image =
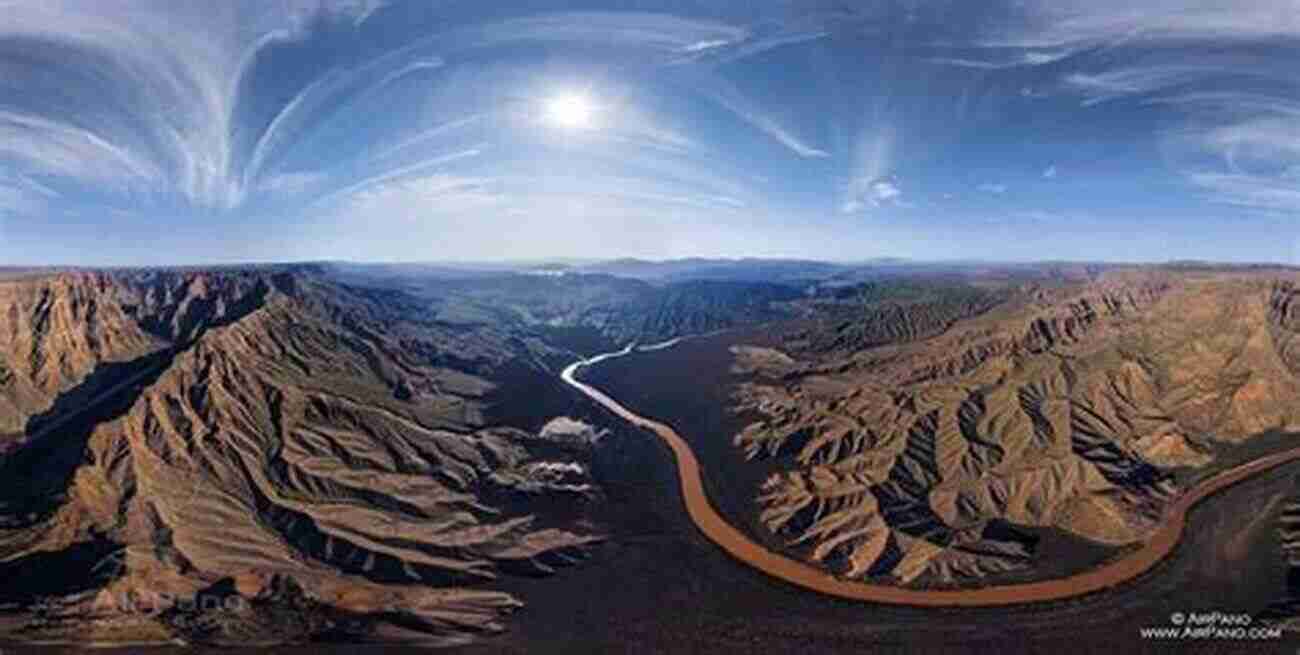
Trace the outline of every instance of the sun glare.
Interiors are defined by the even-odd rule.
[[[549,123],[567,129],[588,129],[594,126],[595,108],[589,98],[580,94],[565,94],[553,97],[547,101],[545,109],[546,118]]]

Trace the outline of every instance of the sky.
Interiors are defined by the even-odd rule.
[[[0,0],[0,264],[133,265],[303,260],[432,261],[615,257],[762,256],[852,261],[872,258],[1141,261],[1184,259],[1300,263],[1300,4],[1296,0],[808,1],[731,0],[640,2],[361,0]]]

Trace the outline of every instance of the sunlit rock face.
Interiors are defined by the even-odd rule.
[[[546,419],[548,408],[564,409],[545,390],[558,383],[517,340],[490,326],[452,329],[429,320],[400,294],[343,287],[302,268],[281,271],[67,274],[0,282],[0,359],[7,454],[0,461],[0,566],[19,577],[0,596],[10,609],[38,607],[43,611],[9,615],[1,628],[28,639],[169,640],[240,643],[241,635],[285,642],[344,632],[362,638],[453,643],[503,626],[501,615],[519,605],[518,599],[493,589],[500,575],[545,575],[577,558],[600,536],[580,510],[601,497],[589,474],[588,455],[600,432],[571,418]],[[222,597],[226,605],[141,612],[122,599],[156,600],[161,593],[172,599]],[[68,580],[32,578],[43,561]],[[502,392],[524,382],[534,391],[525,398]],[[495,415],[538,417],[500,423]],[[527,413],[506,405],[527,403]]]
[[[1171,472],[1213,466],[1215,444],[1239,443],[1268,430],[1295,430],[1300,424],[1300,385],[1294,375],[1294,280],[1265,274],[1110,273],[1090,282],[1047,286],[1023,285],[991,306],[960,293],[921,301],[869,303],[852,320],[823,322],[787,337],[784,350],[737,348],[737,371],[754,374],[735,394],[735,409],[760,417],[734,439],[749,459],[773,462],[776,468],[757,497],[763,523],[809,560],[845,576],[907,584],[964,584],[1007,571],[1033,572],[1033,548],[989,528],[997,522],[1055,528],[1102,545],[1138,543],[1157,526],[1164,506],[1178,489]]]

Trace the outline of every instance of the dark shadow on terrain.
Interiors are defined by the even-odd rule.
[[[1020,529],[1015,525],[1000,518],[996,518],[989,521],[985,526],[981,534],[982,538],[997,541],[1016,542],[1025,547],[1027,552],[1033,553],[1041,540],[1040,536],[1032,534]]]
[[[1295,560],[1295,541],[1300,530],[1300,476],[1295,476],[1292,481],[1292,493],[1276,520],[1277,535],[1282,547],[1279,556],[1286,566],[1285,585],[1281,597],[1272,603],[1258,615],[1260,619],[1284,621],[1300,615],[1300,561]]]
[[[584,327],[543,326],[535,329],[548,344],[558,349],[566,351],[566,362],[555,362],[561,366],[577,358],[587,358],[601,353],[613,351],[618,349],[618,344],[613,340],[605,336],[594,328]]]
[[[50,410],[30,418],[25,431],[27,442],[0,460],[0,478],[5,484],[0,497],[0,516],[7,515],[19,524],[7,527],[26,527],[46,519],[62,502],[72,475],[87,457],[86,446],[93,431],[100,424],[118,419],[127,413],[148,386],[156,382],[177,353],[177,349],[171,348],[128,362],[101,364],[80,384],[58,397]]]
[[[92,541],[75,544],[59,552],[39,552],[0,564],[0,580],[5,581],[0,588],[0,603],[15,603],[27,605],[42,597],[67,595],[97,588],[107,581],[113,572],[99,565],[114,553],[120,551],[120,546],[100,537]]]
[[[574,407],[574,396],[558,378],[558,371],[552,372],[515,360],[500,367],[491,374],[492,381],[498,385],[498,390],[489,393],[486,398],[488,408],[485,412],[485,423],[489,426],[505,425],[537,433],[551,418],[563,415]]]
[[[258,279],[252,289],[228,305],[220,295],[190,298],[188,302],[177,304],[167,303],[168,311],[155,315],[140,317],[140,325],[146,331],[163,339],[180,344],[193,344],[206,330],[223,326],[237,321],[264,305],[271,288],[265,279]],[[280,273],[270,277],[276,286],[291,292],[297,286],[292,274]],[[167,295],[167,289],[160,279],[149,292],[161,296]],[[127,308],[128,315],[133,315],[131,308]]]
[[[55,511],[62,502],[72,475],[87,458],[86,444],[97,425],[118,419],[127,414],[148,387],[155,383],[179,355],[189,349],[207,330],[231,325],[260,308],[268,290],[264,282],[259,282],[257,289],[236,303],[223,307],[212,304],[201,304],[180,321],[184,329],[193,332],[193,337],[169,347],[131,361],[101,363],[79,384],[57,397],[49,410],[30,418],[24,430],[25,442],[0,459],[0,477],[5,486],[0,492],[0,519],[9,528],[29,527],[42,521]],[[162,324],[156,322],[147,329],[163,330]],[[190,318],[207,322],[191,324]]]

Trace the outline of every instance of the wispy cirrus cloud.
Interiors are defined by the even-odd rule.
[[[0,214],[28,216],[38,214],[47,207],[47,198],[19,185],[10,184],[0,179]]]
[[[1272,111],[1251,114],[1250,118],[1228,120],[1216,125],[1186,130],[1170,140],[1168,145],[1171,161],[1186,175],[1190,182],[1207,193],[1212,201],[1247,209],[1295,212],[1300,210],[1300,129],[1296,123],[1300,102],[1288,103],[1278,101],[1270,105]],[[1216,103],[1224,99],[1215,97]]]
[[[1300,34],[1300,21],[1290,0],[1257,0],[1245,3],[1232,0],[1156,0],[1138,5],[1120,0],[1067,0],[1063,2],[1026,3],[1022,5],[1024,22],[1001,28],[1001,38],[993,38],[992,42],[999,45],[1019,45],[1031,47],[1054,47],[1084,43],[1111,43],[1136,40],[1210,40],[1225,41],[1266,39]]]
[[[1300,75],[1288,67],[1267,66],[1249,57],[1226,55],[1201,59],[1200,65],[1190,68],[1144,68],[1135,72],[1122,70],[1110,77],[1103,95],[1096,96],[1097,101],[1124,98],[1139,98],[1144,105],[1172,109],[1165,131],[1158,135],[1168,164],[1213,201],[1245,209],[1300,211],[1290,172],[1300,167],[1300,130],[1295,127],[1300,111]]]
[[[507,43],[536,42],[580,43],[617,49],[622,55],[643,57],[653,53],[667,60],[684,53],[700,53],[743,42],[751,34],[744,27],[718,21],[683,17],[665,13],[588,11],[584,12],[554,12],[515,18],[459,29],[446,35],[454,47],[496,47]]]
[[[1290,126],[1300,114],[1300,75],[1293,63],[1300,37],[1300,14],[1291,0],[1262,0],[1246,3],[1223,0],[1164,0],[1136,5],[1118,0],[1072,1],[1056,3],[1024,3],[1014,7],[1009,20],[988,28],[974,42],[986,54],[975,61],[999,61],[1049,49],[1082,53],[1077,65],[1061,72],[1056,92],[1077,97],[1085,108],[1119,102],[1146,107],[1168,165],[1211,201],[1244,209],[1300,211],[1293,181],[1286,174],[1300,165],[1300,134]]]
[[[711,99],[781,145],[797,155],[806,158],[822,158],[830,156],[828,152],[810,144],[787,127],[783,125],[773,116],[748,98],[733,84],[726,80],[712,75],[703,82],[706,92]]]
[[[362,192],[452,164],[447,155],[480,153],[484,136],[518,141],[527,127],[539,137],[547,128],[520,124],[542,98],[512,98],[500,89],[521,93],[516,74],[502,75],[487,65],[462,61],[480,51],[543,44],[605,48],[638,65],[733,60],[818,36],[811,27],[791,31],[702,18],[643,12],[542,12],[529,16],[475,23],[472,11],[460,25],[435,22],[394,41],[361,38],[403,0],[290,0],[274,3],[239,0],[217,6],[196,0],[125,0],[113,7],[57,0],[11,4],[0,34],[0,160],[34,175],[49,176],[85,191],[120,195],[125,203],[175,197],[194,208],[236,212],[299,195],[320,199]],[[616,108],[616,121],[588,139],[592,146],[658,151],[676,156],[698,155],[702,148],[688,132],[633,103]],[[763,107],[732,90],[718,100],[737,117],[801,157],[824,157],[828,153],[805,142]],[[415,106],[385,105],[361,131],[347,119],[378,98],[421,100],[421,94],[396,92],[426,84],[425,102],[444,102],[427,116],[416,115]],[[704,195],[748,204],[751,192],[734,182],[717,183]],[[635,157],[639,168],[681,169],[664,158]]]
[[[990,71],[1048,65],[1067,59],[1085,49],[1084,47],[1039,49],[1035,48],[1011,48],[1010,52],[980,51],[967,57],[957,56],[938,56],[928,57],[925,61],[933,64]]]
[[[483,145],[480,146],[425,159],[396,168],[384,169],[383,172],[366,177],[326,194],[314,202],[313,206],[327,205],[341,198],[345,199],[356,194],[381,186],[401,183],[405,179],[426,173],[433,169],[441,168],[456,162],[480,156],[483,152]]]
[[[768,15],[764,21],[742,20],[730,21],[657,12],[622,11],[558,11],[518,17],[451,30],[438,37],[449,48],[490,48],[513,44],[552,43],[602,48],[618,60],[643,66],[650,65],[705,63],[714,65],[737,61],[779,48],[822,39],[830,34],[829,27],[834,22],[817,16],[794,20],[772,7],[761,5],[742,14]],[[774,20],[778,16],[786,20]]]
[[[0,25],[0,62],[11,70],[5,85],[30,92],[0,97],[5,137],[3,153],[27,169],[91,184],[103,184],[105,175],[116,177],[112,190],[178,194],[197,206],[231,209],[241,206],[256,189],[271,160],[300,139],[304,130],[349,96],[359,95],[429,63],[376,60],[333,71],[311,82],[279,106],[264,124],[247,114],[250,77],[276,49],[308,39],[322,22],[341,20],[360,24],[384,3],[358,0],[304,0],[270,4],[241,1],[215,7],[206,2],[130,0],[111,6],[57,1],[45,3],[20,3],[6,8],[6,21]],[[8,56],[22,50],[22,59]]]
[[[89,129],[32,114],[0,110],[0,154],[6,155],[26,167],[45,173],[115,185],[129,185],[136,182],[151,184],[160,183],[163,176],[162,170],[157,164]]]
[[[1300,210],[1300,180],[1295,176],[1267,176],[1203,172],[1192,172],[1189,177],[1195,184],[1212,193],[1215,201],[1248,209],[1275,210],[1293,213]]]
[[[1207,63],[1202,65],[1173,64],[1127,67],[1096,73],[1071,73],[1063,79],[1064,86],[1084,96],[1083,105],[1089,106],[1121,98],[1132,98],[1208,80],[1229,73],[1224,67]]]
[[[8,1],[0,25],[0,171],[0,206],[30,215],[71,216],[62,206],[95,207],[147,240],[161,220],[190,220],[189,234],[258,222],[290,242],[321,216],[360,235],[367,221],[384,224],[392,214],[430,229],[477,230],[481,245],[501,236],[506,217],[518,222],[542,215],[577,232],[588,223],[604,237],[631,245],[688,221],[737,220],[746,215],[853,226],[842,214],[920,206],[958,180],[972,191],[1010,193],[998,180],[1071,178],[1072,185],[1026,184],[1026,199],[1050,186],[1062,204],[1120,205],[1150,192],[1135,181],[1164,165],[1185,183],[1168,197],[1187,206],[1200,201],[1216,215],[1292,211],[1300,138],[1288,125],[1300,116],[1300,36],[1290,3],[1193,0],[998,1],[976,8],[950,2],[843,3],[835,0],[681,3],[655,10],[549,0],[509,3],[431,3],[418,0],[112,0]],[[560,125],[544,109],[553,99],[575,93],[589,98],[596,121],[577,130]],[[960,218],[993,200],[974,192],[950,196],[933,229],[960,231]],[[1125,193],[1089,194],[1086,177],[1105,165],[1117,172],[1107,180]],[[921,243],[900,224],[879,221],[873,239],[893,230],[897,243]],[[570,247],[560,230],[538,228],[528,235]],[[8,220],[27,229],[31,244],[47,238],[35,221]],[[394,236],[393,251],[410,245]]]

